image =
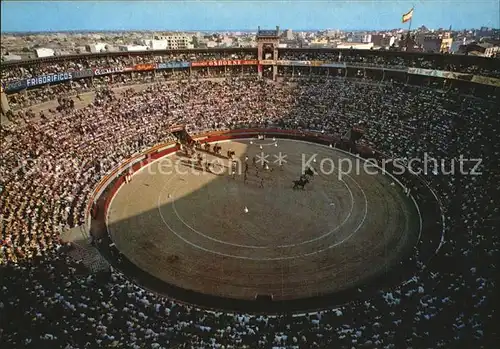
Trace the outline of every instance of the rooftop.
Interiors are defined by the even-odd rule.
[[[275,30],[261,30],[260,25],[258,28],[257,35],[258,39],[260,37],[279,37],[280,33],[279,26],[277,26]]]

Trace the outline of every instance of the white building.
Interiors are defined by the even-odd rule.
[[[394,36],[384,36],[381,40],[379,46],[388,48],[389,47],[396,44],[396,37]],[[375,46],[376,44],[376,43],[372,41],[374,44]]]
[[[12,54],[7,54],[9,55],[5,55],[1,56],[1,60],[6,62],[11,61],[17,61],[22,59],[22,57],[18,55]]]
[[[105,52],[107,44],[103,43],[97,43],[93,44],[87,45],[87,49],[90,53],[94,53]]]
[[[335,38],[340,36],[340,31],[338,30],[326,30],[326,32],[324,34],[326,37]]]
[[[484,52],[484,56],[488,57],[492,57],[498,53],[499,51],[500,53],[500,46],[498,46],[488,43],[481,43],[483,44],[479,44],[479,46],[483,47],[485,51]]]
[[[136,45],[120,45],[119,47],[119,51],[124,52],[132,52],[145,51],[149,50],[149,48],[148,46]]]
[[[205,42],[207,43],[205,43],[208,49],[209,48],[214,48],[218,46],[217,42],[216,42],[212,40],[208,41]]]
[[[38,48],[36,49],[35,50],[36,54],[38,58],[45,57],[55,56],[54,55],[54,50],[49,48]]]
[[[337,45],[336,48],[343,49],[351,49],[349,48],[356,49],[364,49],[368,50],[372,48],[373,48],[374,44],[372,43],[359,43],[349,42],[345,43],[345,42]]]
[[[177,34],[177,35],[156,36],[154,40],[144,40],[144,44],[150,47],[155,50],[163,50],[168,49],[166,50],[177,49],[186,49],[193,48],[193,45],[191,43],[191,37],[184,35]]]
[[[119,48],[115,46],[109,45],[107,47],[107,52],[119,52]]]
[[[168,41],[164,40],[142,40],[142,44],[148,47],[152,50],[165,50],[169,48],[169,46]]]
[[[233,38],[228,36],[224,36],[221,40],[219,44],[219,47],[229,47],[233,46]]]
[[[359,33],[354,33],[348,38],[348,42],[359,43],[368,43],[372,42],[372,36],[371,34]]]

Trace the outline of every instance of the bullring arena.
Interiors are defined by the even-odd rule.
[[[163,281],[181,288],[213,296],[252,300],[258,295],[270,296],[276,301],[315,297],[348,289],[391,269],[418,238],[420,226],[418,207],[394,178],[380,171],[370,172],[363,167],[365,161],[338,149],[311,143],[273,138],[237,140],[221,143],[223,155],[230,149],[235,151],[239,167],[233,176],[227,158],[205,152],[206,160],[212,168],[208,171],[197,167],[180,151],[149,164],[135,173],[128,183],[122,185],[111,201],[108,213],[108,227],[110,235],[118,250],[142,270]],[[309,159],[317,173],[303,190],[292,190],[292,183],[302,172],[302,167]],[[269,161],[269,169],[265,170],[259,160],[262,153]],[[348,160],[354,165],[352,171],[341,165]],[[278,165],[279,153],[284,157],[282,165]],[[245,161],[248,165],[247,180],[244,173]]]
[[[445,348],[492,348],[498,335],[498,251],[498,186],[500,73],[497,62],[483,57],[375,50],[278,48],[268,47],[134,52],[109,52],[2,63],[0,193],[0,307],[6,320],[0,326],[0,340],[6,348],[93,348],[218,349]],[[448,166],[414,166],[421,172],[396,174],[393,167],[374,173],[364,170],[340,174],[330,165],[347,162],[365,164],[364,160],[423,159],[429,156]],[[450,172],[449,163],[461,158],[482,160],[478,175]],[[194,146],[202,164],[187,154],[187,141],[178,134],[178,125],[201,144]],[[261,152],[267,155],[269,170],[253,159]],[[233,176],[228,151],[234,150],[237,165]],[[302,174],[304,159],[318,174]],[[217,143],[222,148],[219,155],[212,150]],[[275,163],[281,152],[283,164]]]

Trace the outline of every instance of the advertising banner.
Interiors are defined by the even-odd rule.
[[[321,65],[325,62],[321,61],[311,61],[311,66],[316,66],[314,67],[323,66]]]
[[[320,66],[324,67],[337,68],[346,68],[346,64],[344,63],[324,63]]]
[[[176,132],[181,131],[185,129],[185,125],[175,125],[171,127],[170,126],[169,132]]]
[[[408,73],[408,68],[406,67],[373,67],[370,69],[382,69],[386,71],[404,72]]]
[[[256,65],[258,64],[258,60],[242,60],[238,62],[241,62],[241,65]]]
[[[208,66],[222,66],[227,65],[226,62],[227,61],[221,60],[216,60],[212,61],[208,61]]]
[[[427,69],[415,68],[408,68],[408,72],[409,74],[422,75],[426,75],[425,71],[427,71]]]
[[[272,65],[276,64],[276,61],[272,60],[261,60],[260,59],[259,64],[264,65]]]
[[[58,82],[62,81],[71,80],[73,76],[71,72],[64,72],[66,73],[61,73],[45,75],[34,78],[27,79],[26,82],[27,87],[31,87],[50,83]]]
[[[201,61],[199,62],[193,62],[192,61],[191,66],[195,67],[198,66],[204,67],[211,66],[222,66],[224,65],[224,61]]]
[[[311,62],[309,61],[292,61],[292,65],[295,66],[310,66],[311,64]]]
[[[493,86],[500,87],[500,79],[496,78],[474,75],[471,81],[477,83],[489,85]]]
[[[97,76],[111,74],[116,73],[120,73],[124,71],[124,68],[118,67],[114,67],[112,68],[94,69],[94,75]]]
[[[243,60],[229,60],[224,62],[226,62],[225,66],[226,65],[231,66],[237,66],[242,65]]]
[[[72,73],[73,79],[78,79],[90,77],[93,75],[93,70],[91,69],[85,69],[83,70],[73,71]]]
[[[433,71],[429,69],[417,68],[408,68],[408,72],[409,74],[422,75],[426,75],[428,76]]]
[[[13,81],[5,84],[4,89],[5,92],[8,93],[16,92],[27,88],[27,80],[16,80],[18,81]]]
[[[471,81],[473,77],[473,74],[456,73],[452,73],[456,76],[456,79],[461,80],[467,81]]]
[[[191,67],[204,67],[208,66],[208,61],[200,61],[196,62],[191,62]]]
[[[435,70],[431,72],[430,76],[438,77],[442,78],[446,77],[444,75],[446,72],[445,71]]]
[[[455,72],[444,71],[438,70],[434,70],[419,68],[408,68],[408,73],[413,74],[435,77],[448,79],[452,79],[468,81],[474,80],[472,74],[467,74]]]
[[[210,61],[204,61],[192,62],[191,65],[193,67],[207,67],[216,66],[231,66],[246,65],[257,64],[257,61],[247,60],[214,60]]]
[[[134,66],[134,70],[137,71],[146,71],[155,70],[156,68],[156,64],[138,64]]]
[[[292,61],[286,60],[278,60],[277,63],[277,65],[289,66],[292,65]]]
[[[157,69],[165,69],[182,68],[186,68],[190,66],[190,62],[181,62],[171,61],[173,62],[160,63],[157,65]]]
[[[435,77],[444,77],[443,73],[446,73],[443,71],[435,70],[419,68],[408,68],[408,73],[412,74],[428,76]]]
[[[469,81],[471,80],[473,75],[471,74],[466,74],[454,72],[443,71],[442,74],[443,78],[450,79],[462,80]]]

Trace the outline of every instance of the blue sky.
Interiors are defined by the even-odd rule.
[[[302,0],[274,1],[258,0],[254,1],[236,0],[106,1],[20,1],[8,0],[1,3],[1,31],[50,31],[73,30],[233,30],[255,30],[258,26],[272,28],[279,24],[281,28],[304,29],[380,29],[407,28],[406,24],[401,24],[401,15],[415,5],[413,28],[424,25],[430,28],[448,27],[452,25],[454,29],[475,28],[483,26],[500,28],[500,0],[417,0],[413,1],[361,0]]]

